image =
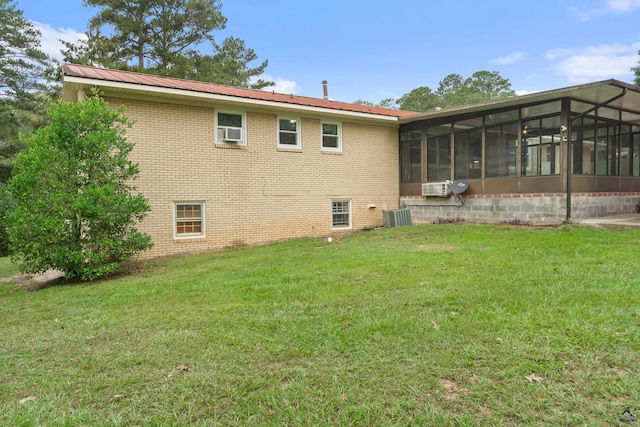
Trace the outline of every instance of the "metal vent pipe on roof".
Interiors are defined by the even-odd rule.
[[[327,80],[323,80],[322,82],[323,88],[323,92],[324,100],[328,100],[328,88],[327,84],[328,84]]]

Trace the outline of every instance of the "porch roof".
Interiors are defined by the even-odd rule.
[[[526,104],[538,103],[565,98],[570,98],[592,104],[601,104],[621,94],[623,95],[607,104],[606,106],[616,108],[627,112],[624,121],[640,124],[640,87],[613,79],[541,92],[517,96],[485,103],[467,106],[443,109],[436,111],[418,114],[400,118],[400,123],[408,123],[425,120],[441,118],[449,116],[471,115],[497,109],[516,108]]]

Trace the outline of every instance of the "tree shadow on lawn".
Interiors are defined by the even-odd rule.
[[[68,286],[91,283],[103,280],[112,280],[117,278],[141,274],[160,267],[156,263],[147,261],[134,261],[122,266],[121,269],[111,274],[92,281],[82,280],[80,277],[66,278],[63,272],[56,270],[49,270],[41,274],[33,275],[15,274],[7,278],[1,278],[0,282],[11,283],[15,283],[16,288],[28,291],[38,291],[57,286]]]
[[[48,270],[47,272],[32,276],[31,275],[17,274],[5,279],[0,279],[3,282],[15,283],[16,288],[28,291],[36,291],[49,288],[55,286],[70,285],[80,283],[76,278],[70,279],[65,278],[63,272],[55,270]]]

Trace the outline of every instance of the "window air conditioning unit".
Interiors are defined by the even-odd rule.
[[[446,197],[452,194],[451,181],[448,180],[443,182],[423,183],[422,186],[422,196],[442,197]]]
[[[224,135],[223,140],[227,142],[242,142],[242,128],[238,128],[226,127],[224,129]]]

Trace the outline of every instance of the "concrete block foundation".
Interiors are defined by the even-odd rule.
[[[471,222],[494,223],[517,222],[535,225],[557,225],[570,221],[620,214],[635,213],[640,203],[640,192],[631,193],[572,193],[571,198],[571,217],[567,219],[567,193],[539,193],[480,195],[440,198],[416,196],[400,197],[400,206],[410,208],[413,221],[417,223],[427,223],[458,219]]]

